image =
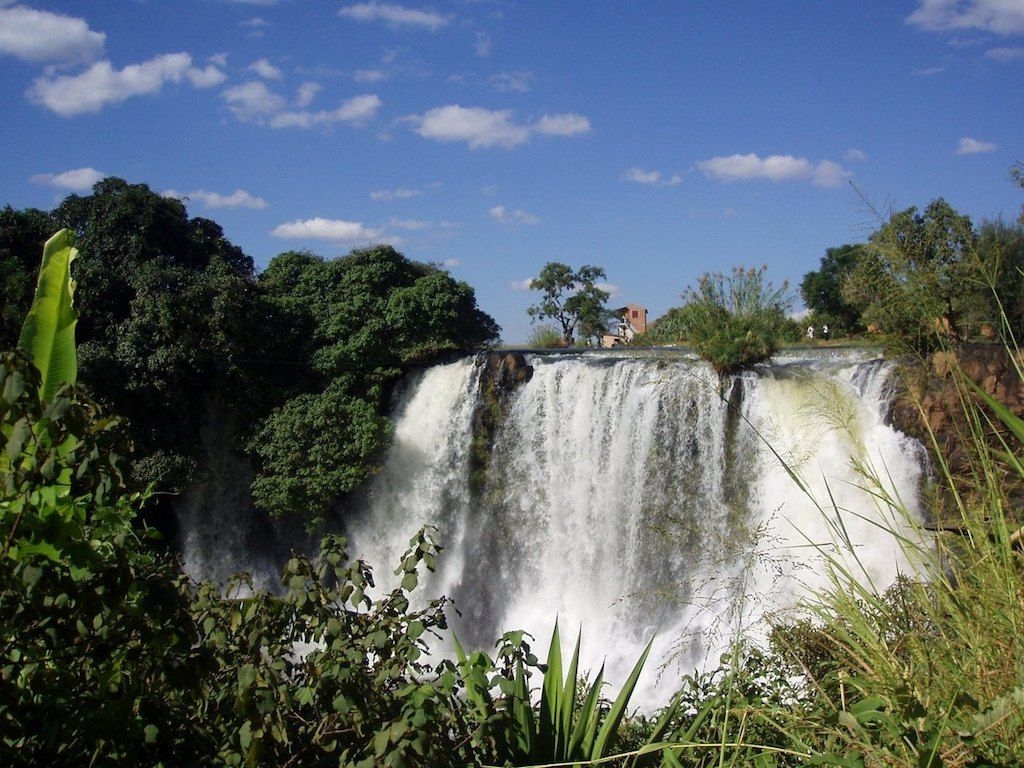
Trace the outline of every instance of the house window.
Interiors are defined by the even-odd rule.
[[[631,313],[631,317],[634,319],[639,318],[639,311],[637,310],[632,310]]]

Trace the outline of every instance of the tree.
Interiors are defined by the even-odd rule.
[[[864,246],[847,244],[842,246],[827,249],[825,256],[821,260],[820,269],[806,273],[800,285],[800,291],[806,307],[814,313],[816,322],[825,323],[831,326],[833,335],[842,335],[862,328],[859,309],[846,301],[843,296],[842,288],[845,277],[854,270],[862,257]]]
[[[791,324],[786,315],[791,303],[787,282],[777,289],[764,279],[766,267],[754,269],[735,268],[731,274],[716,273],[706,274],[701,277],[696,288],[689,288],[683,293],[684,303],[678,318],[686,337],[700,356],[709,362],[721,377],[769,359],[773,355]]]
[[[595,285],[597,281],[606,279],[605,270],[600,267],[585,265],[575,272],[568,266],[558,262],[548,262],[541,270],[537,278],[531,280],[529,289],[543,292],[539,303],[528,308],[528,313],[535,321],[548,319],[556,321],[561,328],[563,340],[568,345],[573,344],[577,328],[583,338],[599,337],[606,327],[610,314],[605,305],[611,294]]]
[[[975,253],[976,237],[969,218],[958,213],[940,197],[928,205],[922,214],[914,207],[896,213],[870,238],[857,265],[845,278],[842,293],[845,301],[861,310],[863,322],[888,333],[917,349],[929,348],[940,334],[956,340],[978,329],[989,313],[991,302],[987,300],[985,282]]]
[[[336,498],[354,490],[376,472],[390,436],[390,425],[385,416],[388,390],[408,363],[428,358],[440,350],[471,348],[496,341],[500,329],[492,318],[478,308],[473,290],[435,266],[411,261],[388,245],[355,250],[343,258],[327,261],[313,254],[289,252],[275,258],[258,280],[274,325],[266,331],[276,340],[267,347],[275,360],[287,358],[286,375],[269,374],[270,388],[279,394],[268,410],[256,412],[245,445],[256,462],[257,476],[252,488],[256,505],[276,514],[296,513],[316,522]]]

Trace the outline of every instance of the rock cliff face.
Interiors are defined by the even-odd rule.
[[[893,426],[914,437],[930,448],[932,435],[954,475],[961,475],[968,469],[971,441],[969,425],[965,419],[954,372],[958,369],[985,392],[1008,407],[1014,414],[1024,417],[1024,383],[1018,371],[1024,361],[1018,358],[1016,362],[1001,344],[964,344],[954,351],[936,352],[929,359],[904,365],[903,385],[894,400],[890,416]]]
[[[490,352],[478,355],[477,364],[480,369],[479,382],[480,399],[473,415],[473,443],[470,455],[470,480],[471,492],[475,495],[482,493],[486,484],[487,470],[496,430],[501,421],[508,403],[508,396],[517,386],[530,380],[533,374],[533,367],[528,364],[522,352]]]

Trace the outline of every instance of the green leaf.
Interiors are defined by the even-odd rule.
[[[27,351],[41,374],[40,400],[47,403],[62,385],[75,382],[77,377],[77,361],[74,332],[78,317],[73,306],[75,283],[71,276],[71,264],[78,252],[74,246],[75,234],[69,229],[62,229],[49,239],[45,245],[34,299],[23,327],[18,345]]]
[[[595,742],[591,755],[591,759],[598,759],[604,756],[604,750],[615,733],[624,714],[631,696],[653,644],[653,639],[647,645],[644,651],[634,667],[627,681],[623,686],[617,698],[610,708]]]

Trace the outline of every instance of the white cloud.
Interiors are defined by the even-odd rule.
[[[567,137],[589,132],[591,128],[589,121],[586,117],[572,113],[557,115],[545,115],[535,124],[535,130],[540,134]]]
[[[512,120],[512,112],[507,110],[495,111],[479,108],[467,108],[456,105],[449,105],[433,109],[413,120],[418,123],[417,133],[422,137],[445,142],[466,141],[471,149],[497,147],[511,148],[522,144],[529,138],[529,130],[525,127],[515,124]]]
[[[340,243],[364,242],[378,240],[382,237],[383,233],[380,229],[367,228],[362,223],[318,218],[299,220],[279,225],[270,233],[276,237],[290,239],[320,239]]]
[[[11,55],[27,62],[59,64],[82,64],[91,62],[102,55],[106,37],[104,33],[90,30],[87,23],[82,19],[16,5],[8,8],[0,8],[0,53]]]
[[[375,95],[363,95],[354,97],[342,103],[337,109],[312,112],[308,111],[289,111],[281,112],[270,117],[269,124],[272,128],[282,128],[295,127],[304,129],[341,122],[359,126],[373,119],[381,105],[381,100]]]
[[[1000,35],[1024,34],[1024,4],[1017,0],[920,0],[920,6],[906,19],[907,23],[931,31],[979,30]]]
[[[664,178],[662,173],[656,170],[652,171],[646,171],[637,167],[632,167],[623,173],[622,178],[623,180],[644,185],[655,186],[676,186],[684,180],[680,174],[674,174],[668,178]]]
[[[968,137],[964,137],[959,140],[958,146],[955,152],[956,155],[966,155],[987,153],[995,151],[998,147],[994,143],[982,141]]]
[[[534,279],[535,278],[529,278],[519,281],[514,281],[509,283],[509,287],[513,290],[518,291],[526,291],[531,290],[530,286]]]
[[[451,268],[461,266],[462,262],[459,258],[451,258],[445,260],[441,262],[441,266],[447,268]]]
[[[397,26],[407,26],[424,28],[433,31],[445,26],[449,23],[448,18],[440,14],[432,12],[419,10],[396,4],[377,2],[368,2],[342,8],[339,12],[340,16],[363,22],[382,21]]]
[[[868,158],[865,152],[856,148],[849,148],[844,153],[844,158],[851,161],[863,162]]]
[[[312,82],[304,82],[299,86],[296,97],[296,106],[301,109],[310,105],[322,88],[319,84]]]
[[[230,109],[239,120],[246,121],[254,120],[258,121],[284,110],[287,105],[286,100],[281,96],[272,92],[263,81],[251,81],[229,88],[222,94]]]
[[[259,17],[255,17],[248,20],[240,22],[239,25],[249,30],[247,36],[254,39],[262,38],[265,34],[265,29],[271,26],[269,22]]]
[[[248,69],[254,72],[259,76],[265,79],[279,80],[282,79],[282,73],[280,69],[275,66],[266,58],[262,58],[250,65]]]
[[[841,186],[851,178],[852,174],[840,165],[832,161],[824,160],[818,163],[814,168],[813,175],[813,184],[820,187],[833,188]]]
[[[595,283],[595,287],[608,293],[610,298],[616,298],[622,295],[623,292],[620,286],[608,283]]]
[[[474,49],[477,55],[482,58],[485,58],[491,54],[492,44],[490,37],[484,32],[478,32],[474,44]]]
[[[47,173],[33,175],[30,180],[33,183],[74,192],[82,192],[90,190],[94,185],[108,175],[91,167],[85,167],[55,174]]]
[[[708,177],[723,181],[738,181],[764,179],[776,182],[789,181],[810,181],[818,186],[827,187],[838,186],[850,177],[850,173],[836,163],[829,161],[821,161],[816,165],[803,158],[775,155],[763,158],[753,153],[743,155],[737,154],[712,158],[697,163],[697,167]]]
[[[399,188],[392,190],[375,190],[370,193],[370,199],[377,201],[391,201],[399,199],[406,199],[415,197],[422,194],[422,190],[407,188]]]
[[[500,92],[515,92],[524,93],[531,91],[531,84],[534,78],[533,74],[529,72],[501,72],[489,78],[490,85],[496,90]]]
[[[185,200],[196,200],[213,209],[229,209],[246,208],[258,210],[266,209],[269,205],[263,198],[257,197],[244,190],[237,189],[229,195],[225,195],[200,189],[192,192],[181,194],[169,189],[162,194],[167,197],[173,197]]]
[[[356,82],[363,83],[375,83],[388,79],[388,75],[380,70],[356,70],[353,74],[353,78]]]
[[[227,75],[220,69],[216,65],[211,63],[202,69],[196,68],[189,68],[185,73],[186,78],[190,81],[193,86],[200,89],[212,87],[219,85],[227,80]]]
[[[1003,47],[990,49],[985,52],[985,57],[996,61],[1009,62],[1024,59],[1024,47]]]
[[[166,82],[178,83],[186,79],[197,88],[209,87],[223,82],[226,77],[213,63],[202,70],[193,66],[191,56],[185,52],[158,56],[140,64],[130,65],[121,70],[114,70],[109,61],[99,61],[76,76],[43,76],[34,82],[28,93],[31,100],[62,116],[97,112],[107,105],[122,102],[132,97],[158,93]]]
[[[489,211],[489,214],[492,219],[503,225],[534,225],[540,223],[540,219],[534,215],[523,210],[518,209],[514,210],[508,210],[503,206],[493,206]]]
[[[534,134],[568,137],[589,131],[590,125],[586,117],[574,114],[546,115],[532,125],[523,125],[515,122],[511,110],[490,110],[483,108],[469,108],[458,105],[447,105],[433,109],[422,115],[406,118],[417,126],[416,131],[421,137],[444,142],[465,141],[471,149],[496,147],[513,148],[524,143]]]

